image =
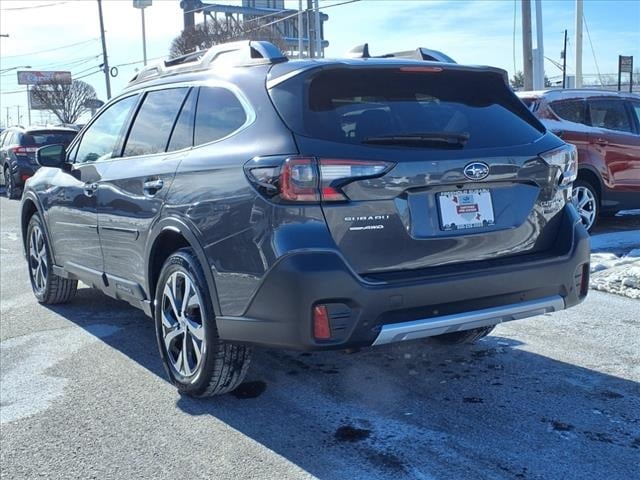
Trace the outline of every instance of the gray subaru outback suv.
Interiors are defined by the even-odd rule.
[[[155,322],[159,350],[169,378],[182,392],[196,396],[222,394],[235,388],[246,374],[252,345],[291,349],[322,350],[370,346],[434,336],[445,342],[470,342],[488,334],[497,323],[564,309],[579,303],[588,292],[589,239],[569,199],[576,172],[576,150],[545,130],[508,87],[506,73],[499,69],[393,58],[288,61],[271,43],[251,41],[222,45],[142,70],[124,91],[99,112],[68,147],[46,146],[36,153],[42,168],[26,183],[21,212],[23,240],[34,294],[41,303],[62,303],[72,299],[79,281],[144,310]]]

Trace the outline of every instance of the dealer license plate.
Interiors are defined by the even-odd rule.
[[[477,189],[473,190],[463,190],[438,193],[438,201],[440,213],[441,229],[445,231],[487,227],[495,224],[494,214],[490,190],[486,189]]]

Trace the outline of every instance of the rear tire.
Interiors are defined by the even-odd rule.
[[[432,337],[430,337],[437,342],[444,345],[469,344],[473,344],[490,334],[496,326],[494,325],[490,326],[467,330],[449,333]]]
[[[250,362],[251,350],[249,346],[232,344],[219,340],[214,313],[203,269],[190,248],[184,248],[174,253],[165,261],[160,274],[156,290],[154,314],[158,346],[165,370],[170,380],[181,393],[196,397],[208,397],[227,393],[235,389],[244,379]]]
[[[27,233],[26,250],[29,268],[29,276],[34,294],[39,302],[45,304],[58,304],[65,303],[75,296],[77,289],[77,280],[66,279],[55,274],[52,269],[53,263],[46,237],[43,223],[38,213],[34,213],[29,222]]]
[[[596,188],[590,183],[584,180],[577,180],[573,186],[573,202],[581,218],[583,226],[590,232],[596,224],[598,218],[600,207],[600,200]]]
[[[15,185],[15,182],[12,174],[11,174],[9,166],[5,165],[3,172],[5,185],[5,193],[8,199],[16,199],[19,193]]]

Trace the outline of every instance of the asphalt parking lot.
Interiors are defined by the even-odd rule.
[[[462,479],[582,479],[586,478],[629,479],[637,475],[640,450],[640,305],[637,300],[595,291],[575,309],[499,326],[491,336],[472,347],[442,347],[422,342],[393,345],[352,353],[308,353],[256,350],[246,383],[232,394],[203,401],[181,397],[165,379],[157,351],[152,323],[141,312],[85,287],[71,304],[52,307],[39,306],[31,292],[16,222],[18,202],[1,198],[0,275],[0,476],[4,479],[47,478],[92,478],[331,479]],[[640,229],[640,216],[602,221],[596,232]]]

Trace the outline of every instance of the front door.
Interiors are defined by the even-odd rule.
[[[57,263],[85,280],[100,276],[104,270],[104,263],[98,233],[97,198],[105,173],[110,167],[109,160],[121,142],[122,132],[137,101],[137,94],[119,100],[105,109],[70,147],[67,161],[72,164],[70,172],[59,171],[59,179],[54,182],[56,186],[50,195],[50,204],[47,209],[48,222]]]

